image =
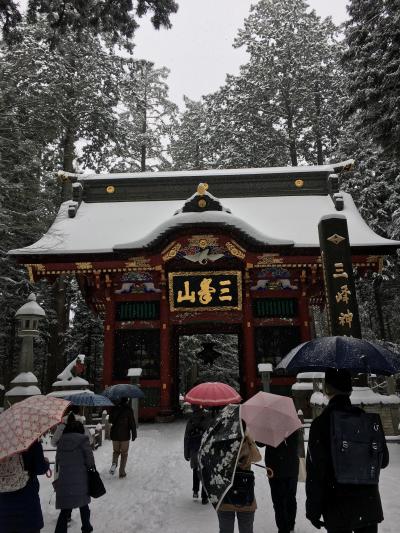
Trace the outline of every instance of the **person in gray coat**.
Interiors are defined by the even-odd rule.
[[[71,418],[67,423],[62,436],[57,445],[56,460],[56,467],[58,471],[58,477],[56,483],[56,508],[61,510],[56,526],[55,533],[67,533],[68,519],[71,515],[72,508],[79,508],[82,522],[82,533],[89,533],[94,530],[90,522],[90,512],[89,507],[90,499],[88,487],[88,478],[87,469],[95,466],[93,453],[89,443],[88,437],[84,433],[84,428],[81,422]]]

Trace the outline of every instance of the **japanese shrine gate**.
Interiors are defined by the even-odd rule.
[[[318,237],[318,222],[322,216],[340,212],[346,216],[349,229],[353,265],[363,277],[381,269],[383,255],[397,247],[397,243],[378,236],[363,221],[349,194],[339,191],[339,175],[348,168],[349,162],[326,166],[94,175],[64,176],[72,180],[73,199],[62,204],[55,222],[36,244],[10,252],[27,268],[32,281],[74,272],[89,307],[104,318],[104,385],[128,381],[127,370],[131,367],[143,367],[141,384],[146,395],[141,410],[142,418],[174,412],[178,403],[177,358],[179,335],[199,333],[234,333],[238,335],[241,394],[246,398],[261,388],[256,364],[265,362],[277,363],[290,349],[313,336],[311,306],[324,306],[324,286]],[[276,387],[288,383],[284,376],[274,376],[271,383]]]

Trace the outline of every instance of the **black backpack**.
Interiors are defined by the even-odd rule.
[[[331,411],[331,448],[334,472],[337,483],[342,484],[367,485],[374,485],[378,484],[385,442],[385,438],[381,422],[380,415],[373,413],[366,413],[359,408],[347,411]]]

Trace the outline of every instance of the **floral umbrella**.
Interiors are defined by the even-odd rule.
[[[240,415],[240,405],[227,405],[216,418],[214,422],[203,435],[200,449],[198,453],[198,459],[201,479],[210,500],[214,507],[218,509],[224,497],[232,485],[240,451],[244,436]]]
[[[50,429],[61,422],[64,413],[70,402],[59,398],[36,395],[14,404],[8,409],[0,413],[0,460],[1,460],[26,450],[39,438]]]

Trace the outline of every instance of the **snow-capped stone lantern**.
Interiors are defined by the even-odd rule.
[[[5,395],[5,404],[11,404],[26,398],[26,397],[41,394],[41,392],[37,385],[38,381],[33,372],[33,339],[39,336],[39,331],[38,329],[40,320],[45,317],[45,312],[36,301],[35,293],[31,293],[28,298],[28,301],[18,309],[15,315],[17,323],[17,335],[23,338],[22,339],[19,366],[19,374],[9,384],[13,386]]]
[[[45,318],[45,312],[36,301],[36,295],[32,293],[28,296],[28,301],[18,309],[15,315],[17,322],[18,332],[17,330],[18,336],[25,337],[37,337],[39,334],[38,328],[40,319]]]

